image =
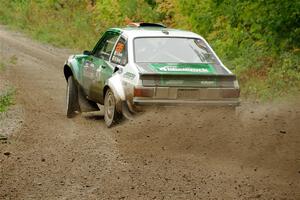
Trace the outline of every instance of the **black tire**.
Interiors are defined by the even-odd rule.
[[[117,111],[116,106],[116,102],[115,97],[111,89],[108,89],[106,92],[104,102],[104,115],[105,125],[106,123],[107,127],[111,127],[119,122],[120,122],[121,118],[122,118],[122,114],[121,113]]]
[[[66,113],[68,118],[71,118],[75,116],[79,106],[78,101],[78,91],[77,86],[76,86],[74,81],[73,76],[69,76],[67,82],[66,99]]]

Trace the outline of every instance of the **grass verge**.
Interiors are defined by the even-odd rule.
[[[14,100],[15,90],[11,88],[6,91],[2,93],[0,93],[0,112],[4,112],[7,111],[7,110],[9,106],[14,104]]]

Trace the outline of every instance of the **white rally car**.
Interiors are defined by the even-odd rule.
[[[235,75],[226,68],[206,41],[200,36],[192,32],[172,29],[159,24],[145,23],[134,23],[124,28],[112,28],[107,30],[91,51],[85,51],[81,54],[70,56],[64,66],[64,75],[67,81],[67,117],[73,117],[76,112],[98,110],[97,104],[104,105],[104,118],[108,128],[120,120],[123,115],[128,116],[140,110],[143,106],[150,105],[214,105],[237,106],[239,102],[239,85]]]

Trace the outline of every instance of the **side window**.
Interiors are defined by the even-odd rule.
[[[128,60],[127,47],[125,39],[121,38],[118,42],[114,50],[111,61],[112,62],[119,65],[125,66],[127,64]]]
[[[108,32],[104,38],[100,43],[97,48],[94,55],[97,57],[101,58],[107,61],[108,61],[111,54],[114,46],[119,36],[120,35],[112,32]]]

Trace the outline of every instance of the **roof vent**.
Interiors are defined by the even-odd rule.
[[[157,27],[166,28],[166,26],[162,24],[154,23],[147,23],[143,22],[139,22],[137,23],[131,23],[127,25],[130,27]]]

